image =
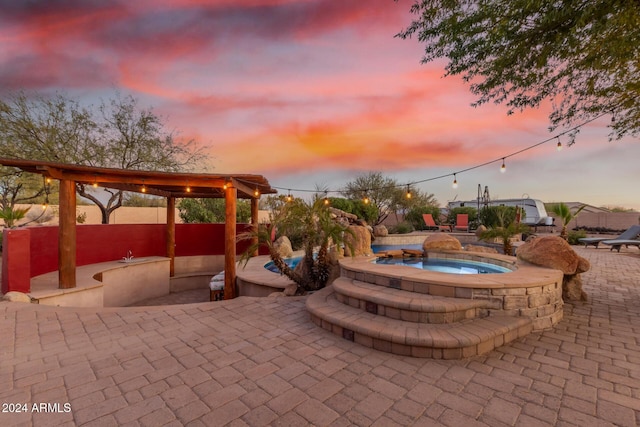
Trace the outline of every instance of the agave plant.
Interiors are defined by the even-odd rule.
[[[568,206],[564,203],[559,203],[551,206],[550,211],[560,218],[562,222],[562,228],[561,232],[560,237],[567,241],[568,238],[567,226],[587,205],[583,205],[574,212],[572,212]]]
[[[270,257],[280,272],[296,283],[298,287],[297,294],[303,294],[308,291],[316,290],[325,286],[330,276],[332,267],[331,258],[331,249],[339,247],[343,244],[349,244],[344,240],[345,234],[352,234],[349,229],[333,220],[330,210],[320,198],[309,203],[299,199],[288,203],[272,215],[270,224],[260,224],[239,236],[238,240],[247,240],[251,243],[240,259],[246,265],[252,254],[256,252],[259,247],[264,246],[268,248]],[[286,263],[277,250],[272,239],[276,232],[280,235],[300,235],[304,252],[300,268],[293,269]]]

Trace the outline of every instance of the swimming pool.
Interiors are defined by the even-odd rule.
[[[295,257],[291,258],[286,258],[284,259],[285,263],[291,267],[292,269],[296,267],[296,266],[302,258],[303,257]],[[280,273],[280,271],[275,265],[273,261],[270,261],[264,265],[264,268],[272,272],[276,273]]]
[[[383,265],[399,265],[412,267],[420,269],[451,274],[488,274],[507,273],[512,271],[511,269],[497,265],[483,262],[468,260],[438,258],[414,257],[404,258],[377,258],[373,263]]]
[[[453,274],[493,274],[510,272],[513,270],[501,266],[484,262],[454,259],[417,257],[407,257],[403,258],[377,258],[373,263],[383,265],[403,265],[425,270]],[[284,258],[286,264],[293,268],[298,264],[302,257]],[[272,260],[264,265],[264,268],[275,273],[281,273]]]

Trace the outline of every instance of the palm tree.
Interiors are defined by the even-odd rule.
[[[560,204],[555,204],[550,207],[550,211],[561,219],[562,223],[562,228],[561,232],[560,237],[567,241],[568,238],[567,226],[587,205],[583,205],[576,210],[575,212],[571,212],[570,208],[564,203],[558,203]]]
[[[320,289],[326,285],[332,269],[331,256],[331,249],[346,243],[344,238],[345,234],[353,234],[349,229],[333,220],[330,210],[322,199],[318,198],[310,203],[297,199],[289,202],[273,214],[270,224],[260,224],[239,236],[238,240],[248,240],[252,243],[241,256],[241,260],[246,265],[252,254],[256,252],[259,247],[264,246],[268,248],[270,257],[280,272],[296,283],[298,287],[296,294],[303,294],[308,291]],[[301,237],[304,253],[300,268],[293,269],[284,261],[275,247],[271,237],[275,235],[275,229],[279,235],[297,235]]]
[[[511,242],[511,238],[516,235],[530,230],[527,226],[519,222],[514,221],[510,221],[507,219],[508,213],[508,209],[496,209],[495,212],[498,225],[482,232],[479,237],[482,240],[491,240],[499,237],[502,240],[504,255],[512,255],[513,250],[513,246]]]

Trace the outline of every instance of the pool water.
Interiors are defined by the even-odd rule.
[[[297,265],[302,258],[303,257],[296,257],[292,258],[285,258],[284,260],[286,264],[293,268]],[[275,265],[273,261],[270,261],[263,266],[268,270],[276,273],[280,273],[280,271]]]
[[[375,261],[376,264],[385,265],[399,265],[412,267],[425,270],[454,274],[491,274],[512,272],[510,269],[493,264],[468,260],[460,260],[437,258],[411,257],[413,258],[377,258]]]
[[[493,264],[482,262],[467,260],[458,260],[439,258],[411,257],[403,258],[377,258],[374,263],[382,265],[399,265],[408,266],[425,270],[454,274],[493,274],[511,272],[510,269]],[[283,260],[293,269],[303,257],[296,257]],[[280,273],[280,271],[271,260],[264,266],[266,269],[275,273]]]

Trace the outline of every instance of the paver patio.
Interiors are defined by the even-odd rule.
[[[635,247],[616,254],[607,250],[575,248],[578,253],[591,261],[593,268],[582,276],[591,301],[565,305],[564,318],[553,330],[535,333],[484,355],[459,361],[418,359],[379,352],[339,338],[311,323],[302,298],[240,298],[228,301],[169,306],[91,309],[46,307],[32,304],[0,303],[0,425],[128,425],[135,426],[182,425],[226,425],[239,426],[278,425],[485,426],[630,426],[640,425],[640,253]],[[9,413],[14,404],[26,404],[27,413]]]

